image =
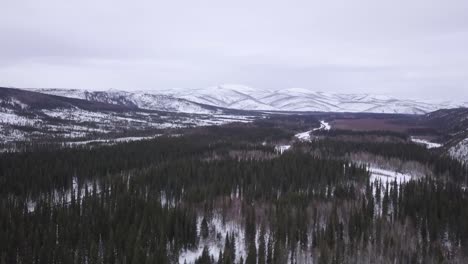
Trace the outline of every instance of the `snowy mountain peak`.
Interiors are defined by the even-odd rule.
[[[248,86],[235,84],[222,84],[224,85],[220,85],[212,87],[213,90],[220,91],[220,92],[229,90],[243,93],[252,93],[257,91],[259,90]]]

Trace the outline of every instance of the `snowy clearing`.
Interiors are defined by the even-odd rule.
[[[442,147],[443,145],[441,144],[428,141],[429,140],[422,139],[411,137],[411,141],[418,144],[424,145],[429,149]]]
[[[372,183],[376,181],[380,181],[383,184],[390,183],[394,183],[395,179],[398,184],[405,183],[411,180],[412,176],[409,174],[405,174],[394,171],[387,170],[374,167],[370,167],[369,170],[371,173],[370,181]]]
[[[283,153],[291,148],[291,145],[278,145],[276,146],[275,147],[275,151],[281,153],[279,154],[283,154]]]

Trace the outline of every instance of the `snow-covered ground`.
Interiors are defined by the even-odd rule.
[[[200,257],[205,246],[208,248],[210,254],[217,262],[220,251],[224,250],[225,239],[227,234],[234,234],[235,240],[236,258],[236,262],[240,261],[241,256],[246,260],[246,248],[244,236],[244,230],[241,224],[234,221],[227,221],[224,225],[220,216],[218,215],[213,217],[209,223],[210,236],[206,239],[201,238],[201,241],[196,249],[188,250],[183,250],[179,256],[178,262],[181,264],[187,263],[188,264],[194,263],[196,259]],[[197,236],[200,237],[201,223],[203,218],[199,217],[197,220]],[[218,239],[218,234],[220,235]]]
[[[322,130],[330,130],[331,128],[332,127],[328,123],[323,120],[321,121],[320,122],[320,126],[319,128],[315,128],[311,130],[304,132],[299,133],[294,136],[300,141],[305,142],[310,142],[311,140],[311,133],[315,131]]]
[[[44,114],[50,117],[65,120],[70,120],[82,122],[98,122],[102,120],[111,118],[111,115],[109,113],[95,112],[88,111],[77,108],[69,108],[65,109],[52,109],[54,110],[47,109],[41,110]]]
[[[442,147],[444,145],[437,143],[431,142],[427,140],[413,137],[411,137],[411,141],[418,144],[424,145],[429,149]]]
[[[321,123],[321,125],[319,129],[317,130],[330,130],[331,128],[331,127],[328,122],[326,122],[322,120]]]
[[[283,154],[283,153],[291,148],[291,145],[278,145],[276,146],[275,147],[275,151],[279,153],[279,154]]]
[[[69,146],[82,145],[90,144],[95,143],[108,143],[110,144],[115,143],[128,142],[146,140],[155,138],[161,136],[161,134],[156,134],[158,135],[143,137],[125,137],[109,139],[99,139],[83,141],[67,142],[63,143]]]
[[[11,128],[7,126],[5,126],[0,123],[0,142],[22,141],[26,140],[26,136],[25,133],[16,129]]]
[[[86,182],[79,187],[77,178],[72,178],[72,188],[64,191],[62,190],[54,190],[52,199],[54,203],[57,204],[65,203],[66,205],[72,201],[72,193],[76,200],[80,200],[85,197],[86,193],[91,194],[94,190],[94,184],[91,182]],[[34,212],[38,202],[30,200],[28,203],[28,212]],[[101,191],[98,184],[96,184],[96,193],[100,193]]]
[[[157,112],[133,111],[123,112],[91,110],[86,110],[73,106],[62,108],[23,110],[29,107],[19,101],[11,99],[7,101],[1,101],[0,110],[0,142],[9,142],[22,141],[40,138],[59,138],[70,139],[90,137],[99,141],[106,141],[101,139],[103,134],[128,130],[163,129],[221,125],[235,122],[248,123],[260,117],[257,116],[224,114],[220,113],[212,114],[200,114],[182,115],[164,112]],[[138,138],[123,138],[122,141],[139,140]],[[82,144],[93,143],[91,142],[83,142]],[[76,145],[81,143],[71,143]]]
[[[468,138],[465,139],[461,141],[457,144],[449,149],[449,155],[453,158],[458,160],[464,163],[468,162]]]
[[[208,108],[196,103],[182,99],[162,94],[157,94],[147,91],[134,91],[130,92],[111,89],[104,91],[94,91],[74,89],[29,89],[31,91],[60,96],[85,100],[94,101],[112,104],[121,104],[135,106],[141,109],[186,113],[209,114],[213,114],[220,113],[221,111]]]
[[[300,141],[305,142],[309,142],[311,141],[311,137],[310,133],[314,130],[310,130],[308,131],[299,133],[294,136]]]
[[[20,116],[16,114],[12,111],[10,109],[2,108],[0,106],[0,124],[18,125],[25,126],[37,124],[37,123],[41,123],[41,120],[32,117]]]
[[[370,167],[369,170],[371,173],[370,181],[372,182],[379,181],[383,184],[390,183],[394,183],[395,179],[398,184],[405,183],[409,181],[413,178],[410,174],[405,174],[394,171],[379,168],[375,167]]]

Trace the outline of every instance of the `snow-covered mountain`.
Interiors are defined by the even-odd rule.
[[[264,90],[238,85],[223,85],[213,87],[198,89],[174,89],[156,92],[191,101],[225,108],[240,109],[274,111],[309,111],[332,112],[348,112],[381,113],[422,114],[445,108],[454,108],[462,106],[468,106],[468,102],[462,103],[440,102],[437,103],[395,98],[387,96],[366,94],[337,94],[320,92],[316,92],[306,89],[295,88],[276,90]]]
[[[29,90],[42,93],[59,96],[79,99],[96,102],[118,105],[122,105],[126,107],[160,111],[187,113],[210,114],[221,113],[214,107],[209,106],[168,95],[143,92],[129,92],[112,89],[105,91],[91,91],[75,89],[29,89]]]
[[[173,89],[153,91],[120,91],[111,89],[106,91],[95,91],[60,89],[40,89],[34,90],[43,93],[105,103],[123,105],[143,109],[176,112],[209,114],[220,110],[216,108],[224,108],[242,110],[281,111],[286,112],[295,111],[306,112],[310,111],[325,112],[343,112],[417,114],[423,114],[441,109],[463,107],[468,106],[468,102],[428,102],[419,100],[401,99],[388,96],[365,94],[339,94],[319,92],[297,88],[274,90],[257,89],[240,85],[221,85],[212,87],[196,89]]]

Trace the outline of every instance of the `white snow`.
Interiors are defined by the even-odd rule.
[[[395,179],[398,184],[405,183],[411,180],[412,176],[409,174],[405,174],[394,171],[379,168],[375,167],[370,167],[369,170],[371,173],[370,181],[372,182],[379,181],[383,184],[390,183],[394,183]]]
[[[305,88],[294,88],[274,90],[258,89],[241,85],[220,85],[214,87],[195,89],[173,89],[161,91],[154,91],[155,94],[164,94],[179,98],[183,98],[194,102],[228,108],[246,110],[279,111],[314,111],[337,112],[359,112],[392,113],[422,114],[444,108],[453,108],[463,106],[464,102],[448,102],[418,101],[407,99],[401,99],[383,95],[357,94],[337,94],[318,92]]]
[[[110,118],[110,115],[105,113],[99,112],[93,112],[84,110],[77,108],[69,108],[65,109],[55,109],[51,110],[47,109],[42,110],[43,113],[50,117],[56,118],[64,120],[70,120],[82,122],[98,122],[104,119]]]
[[[331,126],[329,125],[330,124],[322,120],[321,122],[321,126],[320,126],[319,130],[330,130],[331,128]]]
[[[22,141],[27,138],[24,132],[20,131],[16,129],[5,129],[1,124],[0,127],[0,142]]]
[[[450,148],[448,152],[451,157],[460,161],[464,163],[468,162],[468,138],[466,138],[458,143],[454,146]]]
[[[110,139],[97,139],[93,140],[81,141],[65,142],[64,144],[71,146],[76,145],[84,145],[94,143],[114,143],[125,142],[138,141],[152,139],[153,139],[162,135],[158,134],[157,135],[144,137],[125,137]]]
[[[291,148],[291,145],[279,145],[275,146],[275,151],[281,154],[283,154],[283,153]]]
[[[11,126],[38,126],[42,125],[42,121],[38,119],[31,117],[27,117],[21,116],[15,113],[11,109],[0,107],[0,142],[5,142],[22,140],[26,140],[26,133]]]
[[[315,131],[322,130],[330,130],[331,128],[332,127],[328,123],[323,120],[321,121],[320,122],[320,127],[304,132],[299,133],[294,136],[300,141],[305,142],[310,142],[311,140],[311,133]]]
[[[109,103],[118,103],[122,96],[128,103],[144,109],[191,113],[215,114],[216,110],[208,109],[198,104],[204,104],[227,108],[245,110],[276,111],[314,111],[337,112],[358,112],[391,113],[422,114],[444,108],[454,108],[468,105],[463,102],[451,102],[419,101],[407,99],[401,99],[383,95],[357,94],[338,94],[318,92],[305,88],[294,88],[274,90],[258,89],[242,85],[228,84],[211,87],[195,89],[176,89],[130,92],[114,90],[101,91],[97,92],[82,90],[48,89],[34,90],[39,92],[67,97],[99,101]]]
[[[444,145],[437,143],[431,142],[427,140],[423,139],[415,138],[416,137],[411,137],[411,141],[418,144],[424,145],[429,149],[442,147]]]
[[[300,141],[305,142],[309,142],[311,141],[311,137],[310,133],[314,130],[310,130],[308,131],[299,133],[294,136]]]
[[[215,215],[209,223],[210,236],[206,239],[201,238],[199,245],[196,249],[182,251],[179,256],[178,263],[182,264],[186,262],[187,264],[194,263],[196,259],[201,256],[205,245],[208,249],[210,254],[216,261],[218,260],[219,252],[224,249],[225,240],[226,234],[234,234],[236,245],[235,243],[236,253],[236,262],[239,261],[241,256],[246,260],[246,247],[244,239],[244,230],[241,224],[234,221],[227,221],[224,225],[219,215]],[[200,237],[201,223],[203,218],[198,216],[197,223],[197,236]],[[220,239],[217,238],[217,234],[220,234]]]
[[[0,110],[0,124],[20,125],[31,125],[35,123],[40,121],[39,119],[31,118],[24,117],[7,110],[1,109]]]
[[[77,138],[90,136],[98,141],[101,134],[106,134],[113,131],[120,131],[131,126],[134,130],[151,129],[184,128],[189,127],[221,125],[234,122],[248,123],[260,117],[257,116],[224,114],[220,111],[213,110],[205,111],[199,110],[204,114],[177,115],[167,112],[149,112],[145,111],[131,112],[96,111],[84,110],[75,106],[64,108],[47,109],[35,110],[31,112],[25,112],[21,110],[29,107],[15,99],[0,100],[0,142],[21,141],[40,137]],[[76,90],[68,90],[72,98],[88,98],[89,92]],[[171,102],[180,106],[188,104],[203,109],[200,105],[177,99],[172,99],[163,107],[169,107]],[[151,98],[159,98],[159,95],[152,95],[148,97],[141,95],[140,101],[156,104],[160,101],[151,101]],[[113,95],[130,96],[137,97],[137,95],[118,91],[112,91]],[[68,93],[59,89],[51,89],[46,92],[61,95]],[[141,140],[138,138],[118,139],[124,141]],[[20,128],[15,126],[34,128],[30,130]],[[74,144],[86,144],[90,142],[73,143]]]
[[[72,180],[72,188],[67,190],[54,190],[52,199],[54,204],[62,204],[60,203],[69,204],[72,199],[72,193],[78,201],[82,200],[85,196],[87,191],[89,194],[93,192],[94,186],[92,182],[86,182],[79,188],[78,180],[75,176]],[[28,200],[27,205],[28,212],[34,212],[36,208],[37,201]],[[101,192],[100,188],[98,184],[96,184],[96,192],[99,193]]]
[[[210,109],[209,109],[196,103],[167,95],[161,94],[156,94],[150,91],[135,91],[129,92],[112,89],[104,91],[98,91],[57,89],[30,89],[33,91],[48,94],[72,98],[115,104],[123,104],[135,106],[141,109],[175,112],[205,114],[214,114],[219,111]]]

